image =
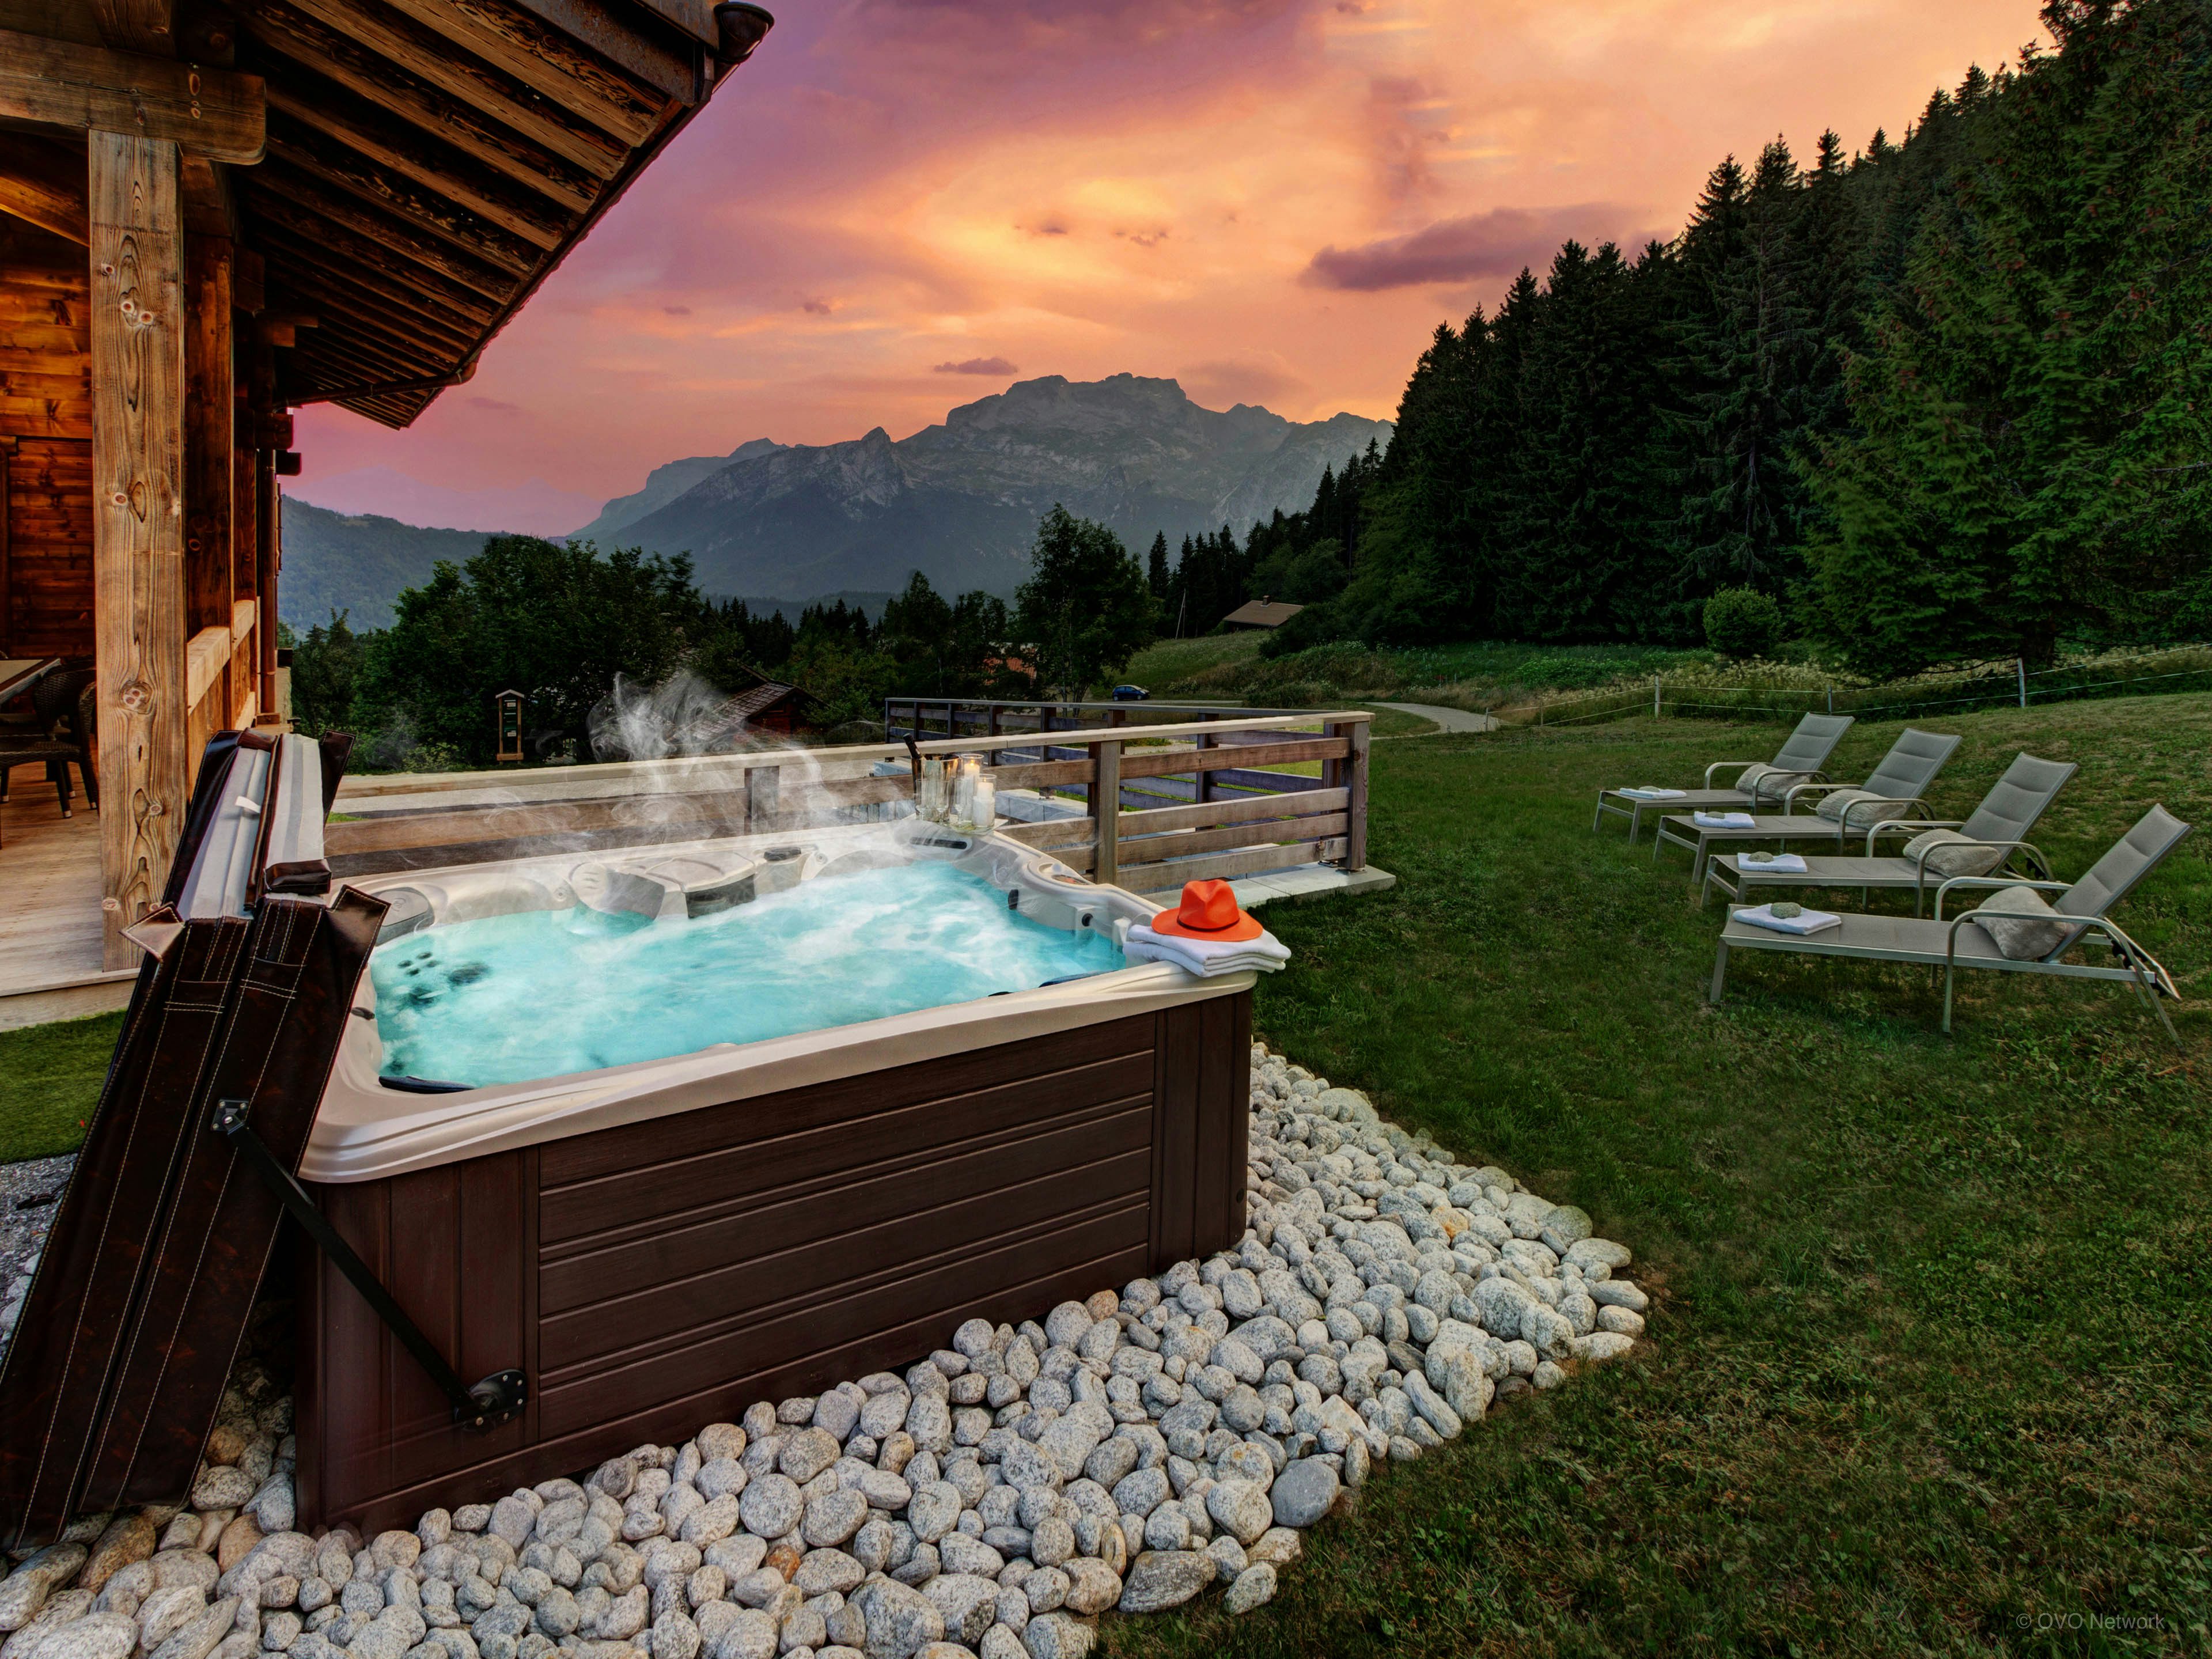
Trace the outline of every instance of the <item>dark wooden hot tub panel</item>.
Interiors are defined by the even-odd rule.
[[[319,1260],[303,1272],[301,1499],[307,1518],[403,1525],[427,1505],[477,1500],[738,1413],[746,1405],[919,1358],[968,1316],[1017,1321],[1243,1236],[1250,997],[1242,994],[471,1160],[422,1174],[319,1190],[333,1220],[470,1378],[517,1365],[532,1377],[532,1401],[522,1420],[481,1438],[452,1430],[445,1402],[348,1285]]]

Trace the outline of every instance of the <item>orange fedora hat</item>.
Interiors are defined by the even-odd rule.
[[[1240,910],[1230,883],[1218,878],[1185,883],[1179,907],[1158,913],[1150,925],[1154,933],[1199,939],[1230,942],[1245,941],[1259,937],[1264,931],[1261,922]]]

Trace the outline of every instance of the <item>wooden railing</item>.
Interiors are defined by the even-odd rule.
[[[920,741],[921,755],[986,754],[999,790],[1079,790],[1085,802],[1082,816],[999,824],[1000,832],[1044,851],[1095,879],[1144,892],[1171,889],[1189,879],[1237,877],[1321,861],[1365,867],[1369,714],[1352,712],[1239,716],[1233,732],[1209,720],[1051,732],[1050,751],[1039,756],[1034,731]],[[911,800],[915,787],[911,773],[821,777],[820,773],[907,757],[903,746],[813,750],[786,763],[771,750],[672,769],[665,763],[638,763],[642,792],[404,809],[346,820],[350,784],[326,833],[326,848],[340,874],[521,856],[536,837],[582,838],[587,845],[620,846],[806,827],[854,808]],[[534,790],[560,787],[559,774],[447,775],[423,786],[425,794],[527,781]],[[405,788],[400,779],[374,779],[354,799],[367,801]],[[809,776],[804,790],[782,787],[786,768]],[[592,767],[590,781],[602,784],[617,768]],[[1315,764],[1317,775],[1273,769]]]
[[[252,725],[257,710],[253,667],[257,617],[256,602],[249,599],[235,602],[228,625],[213,625],[200,630],[188,641],[185,653],[186,708],[186,754],[200,755],[209,738],[218,731]]]

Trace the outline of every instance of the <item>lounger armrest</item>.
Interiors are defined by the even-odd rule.
[[[1731,767],[1737,769],[1739,778],[1743,770],[1762,763],[1753,761],[1729,761],[1715,762],[1705,769],[1704,787],[1708,789],[1715,787],[1713,779],[1715,772]]]
[[[1988,877],[1956,877],[1947,879],[1938,889],[1935,915],[1936,921],[1942,921],[1943,902],[1954,888],[1967,888],[1995,890],[2018,886],[2026,886],[2037,890],[2060,892],[2069,890],[2071,884],[2053,881],[2024,880],[2010,878]]]
[[[1875,843],[1877,837],[1887,831],[1910,827],[1917,831],[1940,828],[1956,829],[1962,827],[1965,821],[1948,821],[1897,819],[1885,819],[1874,825],[1868,832],[1866,852],[1868,857],[1875,857]]]

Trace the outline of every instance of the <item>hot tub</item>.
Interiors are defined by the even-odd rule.
[[[300,1170],[327,1215],[465,1376],[520,1369],[531,1391],[522,1418],[483,1436],[453,1428],[447,1403],[342,1276],[315,1255],[301,1258],[300,1494],[307,1521],[401,1523],[428,1506],[482,1500],[784,1396],[922,1357],[969,1316],[1013,1321],[1236,1242],[1243,1232],[1250,975],[1200,980],[1163,963],[1125,964],[1120,936],[1152,908],[1012,842],[907,822],[397,873],[352,884],[392,904]]]

